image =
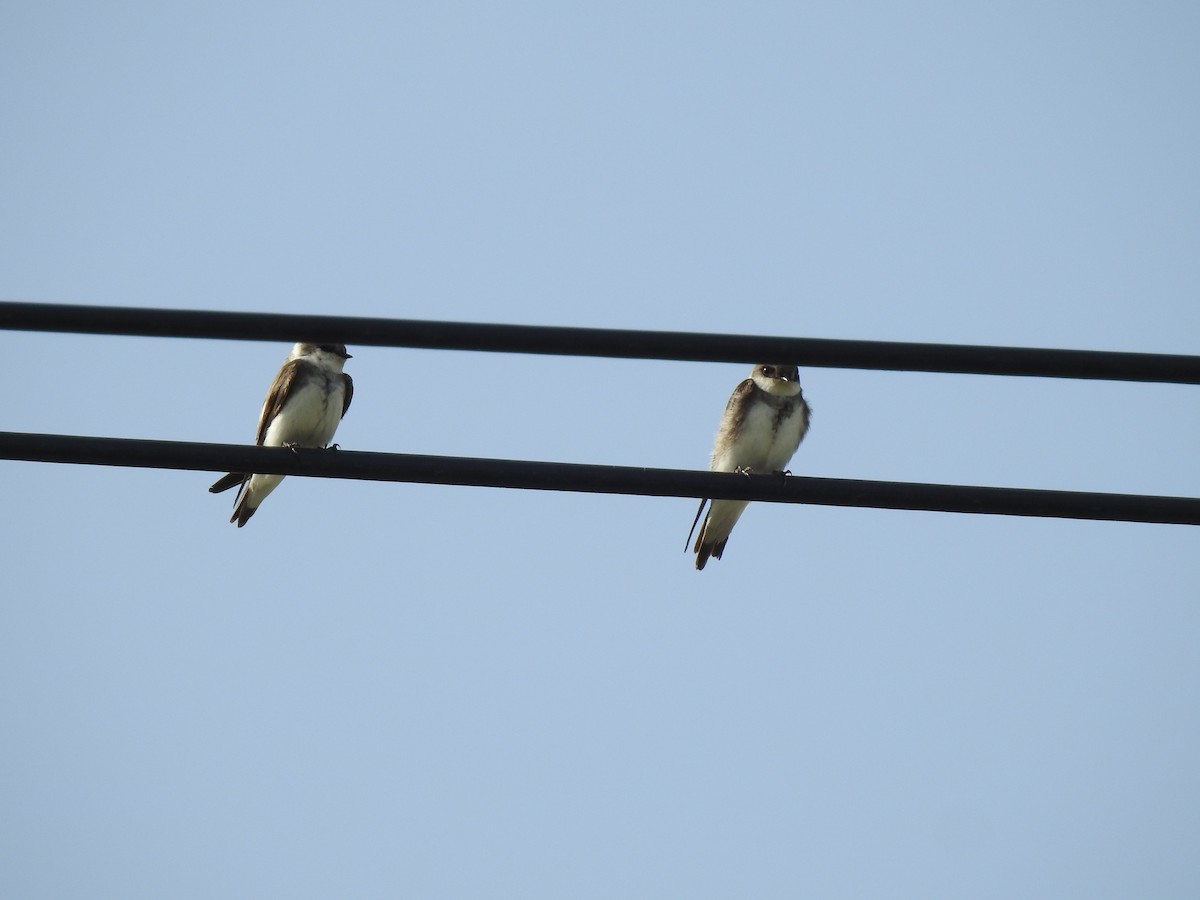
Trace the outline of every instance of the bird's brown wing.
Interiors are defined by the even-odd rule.
[[[347,374],[343,373],[342,377],[344,380],[344,392],[342,418],[346,413],[351,403],[354,390],[352,378]]]
[[[263,405],[258,426],[256,443],[261,446],[264,442],[268,430],[271,424],[280,412],[295,380],[306,361],[299,359],[293,359],[284,364],[269,391]]]
[[[753,379],[747,378],[736,387],[727,404],[725,417],[730,420],[735,432],[740,431],[751,402],[759,390]]]

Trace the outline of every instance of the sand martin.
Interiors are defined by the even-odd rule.
[[[761,364],[755,366],[750,377],[740,383],[734,391],[726,407],[716,438],[710,466],[711,471],[750,473],[782,473],[808,430],[810,409],[803,397],[798,379],[798,368],[793,365]],[[731,531],[750,501],[712,500],[693,549],[696,554],[696,569],[703,569],[709,558],[721,558]],[[688,536],[688,543],[708,500],[702,500]]]
[[[295,343],[269,390],[260,415],[256,443],[261,446],[325,448],[333,438],[339,423],[350,405],[353,394],[353,381],[343,370],[345,361],[351,358],[343,344]],[[282,480],[283,475],[230,473],[213,484],[209,490],[215,494],[240,485],[231,521],[243,527],[263,501]]]

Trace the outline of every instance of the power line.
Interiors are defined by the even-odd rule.
[[[0,301],[0,328],[13,330],[292,342],[296,340],[331,341],[353,345],[601,357],[749,363],[768,361],[794,362],[801,366],[1200,384],[1200,356],[1143,353],[808,338],[477,323],[334,316],[70,305]]]
[[[673,497],[733,499],[840,506],[1200,525],[1200,499],[1190,498],[803,477],[753,476],[698,471],[350,451],[298,450],[254,446],[0,432],[0,459],[225,472],[252,472],[364,480]]]

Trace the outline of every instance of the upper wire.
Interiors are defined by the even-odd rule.
[[[299,340],[410,348],[691,361],[753,363],[771,360],[815,367],[1200,384],[1200,356],[1130,352],[923,343],[457,322],[318,315],[166,309],[0,301],[0,329],[166,337],[293,342]]]

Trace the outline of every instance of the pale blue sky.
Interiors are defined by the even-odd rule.
[[[0,895],[17,898],[146,897],[1197,897],[1200,880],[1200,531],[1189,528],[753,504],[721,560],[697,574],[683,548],[693,501],[287,479],[243,530],[227,524],[232,498],[207,494],[210,474],[0,462],[6,529],[0,628]],[[484,4],[47,4],[8,4],[0,14],[0,294],[4,299],[1200,353],[1200,8],[1190,3]],[[801,369],[814,427],[791,465],[796,474],[1199,496],[1195,387]],[[336,438],[346,449],[704,468],[723,404],[748,367],[352,348],[356,399]],[[252,441],[260,402],[287,345],[6,333],[4,429],[226,442]]]

